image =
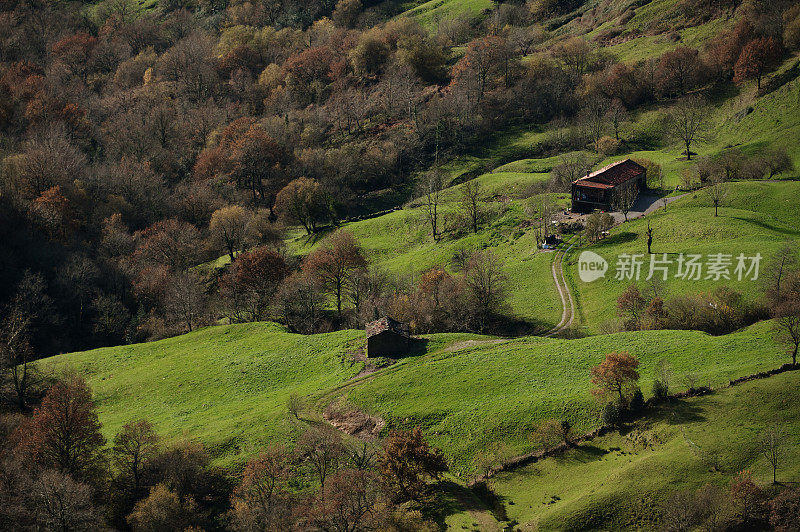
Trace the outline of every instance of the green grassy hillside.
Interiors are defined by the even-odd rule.
[[[596,439],[556,458],[550,458],[516,471],[501,474],[489,481],[493,490],[503,504],[509,520],[517,522],[521,530],[558,530],[579,528],[618,529],[638,529],[652,527],[660,505],[674,492],[686,489],[697,489],[708,482],[726,489],[730,480],[739,470],[750,469],[757,483],[769,490],[772,479],[770,467],[758,448],[762,432],[775,424],[787,437],[785,451],[777,476],[780,482],[797,482],[800,478],[800,397],[796,392],[800,379],[796,371],[747,383],[705,397],[688,399],[664,407],[647,419],[622,432]],[[475,518],[466,512],[449,517],[448,524],[454,529],[471,529]]]
[[[474,18],[481,14],[484,10],[490,9],[496,4],[491,0],[433,0],[425,1],[409,2],[408,10],[404,12],[402,16],[408,16],[416,19],[425,27],[430,30],[435,30],[439,22],[443,20],[464,16],[465,17]]]
[[[596,427],[601,406],[590,394],[589,372],[609,351],[627,350],[639,357],[642,389],[649,397],[654,366],[661,358],[669,361],[675,388],[687,388],[685,377],[692,374],[701,385],[721,385],[738,376],[774,367],[787,360],[780,349],[772,341],[768,323],[762,323],[740,332],[719,338],[690,331],[652,331],[625,333],[573,340],[531,338],[481,343],[453,351],[433,351],[345,388],[342,392],[350,401],[369,412],[386,418],[389,426],[406,427],[421,425],[435,444],[443,449],[453,465],[454,474],[466,477],[473,472],[471,461],[476,452],[502,442],[512,454],[533,450],[530,434],[542,420],[554,417],[568,418],[579,432]]]
[[[358,331],[344,331],[323,335],[305,336],[286,333],[282,327],[267,322],[241,325],[212,327],[177,337],[150,343],[101,349],[59,356],[44,360],[41,365],[48,372],[74,371],[86,376],[99,403],[100,420],[107,438],[111,438],[125,422],[143,418],[150,420],[159,432],[169,437],[189,436],[206,443],[221,464],[254,453],[261,445],[288,437],[292,431],[286,413],[287,399],[292,392],[302,395],[313,394],[354,376],[361,368],[361,364],[353,364],[345,353],[360,346],[364,334]]]
[[[472,473],[472,458],[477,450],[502,441],[515,453],[532,449],[528,436],[540,420],[560,415],[571,419],[579,431],[596,426],[599,406],[590,395],[589,370],[609,351],[626,349],[642,359],[642,387],[648,393],[653,366],[662,358],[670,362],[677,387],[684,387],[683,375],[694,374],[699,384],[717,385],[735,377],[778,366],[784,359],[781,350],[773,344],[768,322],[721,338],[688,331],[657,331],[629,333],[574,340],[531,338],[500,340],[461,334],[431,334],[422,355],[408,356],[398,364],[350,382],[363,366],[348,354],[363,345],[363,332],[353,330],[309,336],[294,335],[271,323],[210,327],[187,335],[151,343],[110,348],[57,356],[41,362],[46,371],[74,370],[86,376],[95,392],[106,437],[110,437],[128,420],[149,418],[160,432],[172,438],[185,434],[209,445],[219,464],[233,464],[265,443],[292,439],[294,425],[289,422],[285,403],[292,392],[308,398],[315,411],[307,419],[315,420],[326,404],[343,397],[367,412],[385,417],[389,427],[422,426],[433,443],[445,451],[456,474],[466,478]]]

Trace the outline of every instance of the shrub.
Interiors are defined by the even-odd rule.
[[[619,141],[611,137],[607,136],[603,136],[595,142],[595,148],[597,152],[603,155],[607,156],[615,154],[618,151],[620,143]]]
[[[653,397],[658,401],[663,401],[667,400],[669,393],[668,384],[660,380],[654,380],[652,389]]]
[[[630,405],[630,411],[635,414],[641,413],[645,408],[645,403],[643,394],[641,389],[637,388],[634,393],[631,400]]]

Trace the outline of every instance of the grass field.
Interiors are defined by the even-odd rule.
[[[421,425],[433,442],[444,450],[453,465],[453,473],[467,479],[474,471],[471,460],[477,451],[502,443],[513,454],[530,451],[534,446],[528,436],[542,420],[553,417],[568,418],[580,432],[597,426],[600,406],[590,394],[589,370],[609,351],[627,350],[640,358],[641,388],[649,396],[654,365],[663,358],[670,364],[675,388],[686,388],[684,376],[693,375],[699,385],[718,385],[727,383],[730,378],[777,366],[787,361],[781,348],[773,344],[770,324],[766,322],[727,336],[717,337],[690,331],[653,331],[626,333],[572,340],[532,338],[480,343],[455,351],[432,351],[408,361],[402,367],[390,368],[341,391],[349,401],[369,412],[386,418],[389,426],[406,427]]]
[[[800,397],[796,392],[800,379],[798,372],[789,372],[763,380],[746,383],[705,397],[683,400],[661,408],[653,415],[622,432],[611,434],[582,445],[561,456],[547,459],[519,470],[498,475],[490,481],[490,486],[503,505],[508,521],[518,523],[520,530],[604,529],[612,530],[652,528],[660,506],[674,492],[686,489],[696,489],[707,483],[726,489],[731,478],[739,471],[749,469],[758,483],[770,492],[771,469],[759,449],[761,433],[775,424],[786,436],[785,454],[778,471],[778,481],[784,482],[800,482]],[[462,512],[447,518],[451,529],[474,529],[475,516]],[[483,512],[483,530],[491,530],[491,516]],[[494,521],[497,531],[508,522]]]
[[[346,353],[360,345],[364,333],[357,331],[344,331],[323,335],[305,336],[286,333],[282,327],[267,322],[240,325],[212,327],[177,337],[150,343],[100,349],[54,357],[42,362],[42,367],[51,372],[74,371],[88,378],[99,404],[99,412],[105,436],[110,440],[124,423],[143,418],[150,420],[161,434],[173,438],[185,435],[199,440],[209,447],[218,463],[225,465],[252,454],[264,443],[279,441],[292,436],[292,426],[288,421],[286,405],[289,394],[310,395],[348,379],[360,371],[362,364],[352,364]]]
[[[774,342],[767,322],[721,338],[690,331],[655,331],[620,334],[573,340],[530,338],[500,340],[463,334],[431,334],[423,354],[406,357],[393,366],[350,382],[363,366],[353,362],[350,353],[363,345],[363,332],[351,330],[308,336],[287,333],[278,325],[263,323],[211,327],[182,336],[150,343],[101,349],[46,358],[40,365],[47,372],[75,371],[86,376],[94,390],[105,435],[110,439],[125,422],[142,418],[152,420],[158,431],[172,439],[185,435],[207,444],[219,465],[234,465],[266,443],[294,439],[298,424],[290,422],[285,403],[292,392],[305,397],[315,410],[301,426],[319,419],[318,414],[329,402],[342,398],[368,412],[385,417],[389,427],[422,426],[433,443],[443,449],[456,475],[466,479],[473,473],[472,458],[477,451],[503,441],[511,453],[531,450],[530,433],[543,418],[568,417],[580,432],[596,425],[599,406],[589,394],[589,368],[598,363],[606,352],[625,349],[641,358],[642,388],[648,393],[654,365],[662,358],[670,362],[677,387],[683,387],[682,377],[693,373],[698,384],[719,385],[734,377],[777,366],[786,358]]]

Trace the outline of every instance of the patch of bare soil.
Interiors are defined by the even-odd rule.
[[[339,403],[332,403],[325,410],[323,414],[324,419],[337,429],[357,438],[365,440],[372,440],[377,439],[386,422],[382,418],[375,416],[371,416],[351,405],[346,405]]]
[[[366,356],[365,349],[362,347],[350,353],[354,362],[364,362],[364,368],[352,379],[356,379],[375,372],[380,369],[388,366],[394,364],[397,360],[385,358],[377,359],[372,359]]]

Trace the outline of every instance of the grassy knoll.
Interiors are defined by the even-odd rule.
[[[473,471],[471,460],[476,452],[501,443],[512,454],[530,451],[534,445],[528,437],[541,420],[553,417],[567,417],[580,432],[596,426],[600,406],[590,394],[589,370],[609,351],[628,350],[641,359],[642,389],[649,395],[654,365],[663,358],[671,365],[676,387],[685,388],[683,377],[693,373],[698,384],[717,385],[727,383],[730,378],[777,366],[785,360],[782,350],[772,342],[769,323],[761,323],[728,336],[716,337],[692,331],[652,331],[616,334],[575,340],[561,340],[530,337],[504,341],[476,343],[455,351],[439,350],[409,360],[401,367],[388,369],[340,391],[349,401],[371,413],[383,416],[391,427],[422,426],[433,443],[442,448],[452,464],[454,474],[467,478]]]
[[[726,488],[731,477],[741,470],[750,469],[758,483],[769,488],[772,471],[757,448],[761,432],[776,423],[788,437],[785,456],[778,471],[778,480],[797,482],[800,478],[800,397],[796,392],[800,379],[796,371],[724,390],[706,397],[689,399],[667,406],[648,419],[636,424],[631,430],[597,439],[560,457],[549,459],[513,472],[501,474],[491,481],[491,486],[504,504],[509,519],[518,522],[522,530],[560,530],[574,528],[625,529],[646,528],[654,523],[644,520],[653,517],[653,510],[674,491],[699,488],[707,482]],[[462,514],[450,517],[451,524],[470,522],[469,516]]]
[[[52,357],[41,362],[45,370],[56,372],[71,370],[86,376],[96,395],[104,433],[109,440],[125,422],[142,418],[150,420],[159,432],[171,438],[185,434],[208,445],[220,463],[227,464],[256,451],[260,445],[287,437],[292,432],[286,413],[286,403],[290,394],[310,395],[353,377],[361,368],[361,364],[354,364],[344,354],[362,344],[363,332],[350,330],[321,335],[307,336],[286,333],[283,328],[268,322],[240,325],[211,327],[181,336],[150,343],[107,348]]]
[[[613,229],[609,238],[584,248],[598,253],[609,261],[610,270],[606,277],[588,284],[580,281],[577,274],[577,253],[573,257],[567,270],[575,287],[584,323],[591,332],[596,332],[603,322],[615,316],[616,299],[632,281],[614,279],[614,269],[618,254],[646,254],[646,232],[648,222],[654,230],[653,253],[668,253],[670,259],[676,260],[679,253],[710,254],[717,253],[754,255],[759,252],[763,258],[762,267],[766,267],[767,259],[787,240],[797,242],[800,238],[800,212],[796,207],[800,199],[800,182],[735,182],[728,185],[730,192],[716,218],[707,195],[702,191],[680,199],[670,205],[666,211],[660,210],[642,219],[632,220]],[[692,281],[672,278],[663,283],[667,296],[689,292],[709,292],[724,284],[740,292],[752,302],[763,294],[763,284],[747,280],[708,280]],[[643,266],[643,273],[639,286],[646,287],[647,266]],[[678,272],[673,264],[672,275]]]

